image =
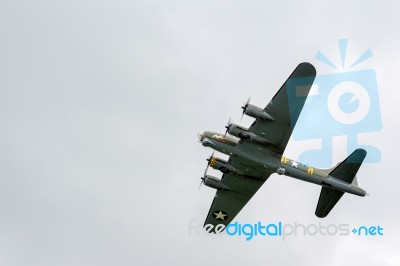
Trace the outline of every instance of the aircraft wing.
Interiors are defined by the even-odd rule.
[[[211,232],[214,232],[215,225],[222,224],[227,226],[236,216],[247,203],[264,183],[268,179],[269,175],[265,175],[265,173],[261,176],[258,171],[253,171],[251,175],[241,176],[231,173],[223,174],[222,179],[223,183],[231,190],[225,190],[219,189],[216,193],[205,222],[204,225],[207,231],[207,224],[213,225]],[[229,163],[239,168],[240,163],[236,158],[230,157]]]
[[[266,156],[274,152],[283,154],[290,136],[299,116],[316,75],[316,70],[310,63],[301,63],[294,71],[265,108],[265,110],[274,120],[257,120],[250,126],[249,131],[276,144],[275,146],[269,146],[265,149],[260,148],[259,146],[250,142],[244,141],[238,142],[242,149],[251,152],[256,156]],[[250,170],[243,163],[240,158],[231,155],[228,163],[247,174],[245,176],[241,176],[231,173],[223,174],[222,181],[229,189],[218,189],[215,196],[204,225],[206,229],[208,224],[213,225],[213,229],[219,224],[228,225],[236,216],[275,170],[271,170],[269,174],[265,173],[266,169],[256,169],[260,166],[255,166]],[[297,97],[290,97],[292,92]],[[212,230],[208,232],[216,232]]]
[[[276,144],[275,152],[283,154],[294,127],[304,105],[306,99],[316,75],[316,70],[310,63],[300,63],[297,67],[268,104],[264,109],[274,120],[273,121],[256,119],[248,130]]]

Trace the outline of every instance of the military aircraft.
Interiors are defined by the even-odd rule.
[[[272,174],[284,175],[322,186],[315,213],[317,217],[323,218],[327,216],[345,192],[360,196],[365,196],[366,192],[358,186],[356,175],[366,155],[366,151],[362,149],[357,149],[343,161],[330,169],[320,169],[307,166],[283,156],[286,146],[303,107],[316,75],[315,67],[309,63],[300,63],[264,109],[250,104],[248,100],[242,108],[244,114],[256,119],[248,129],[228,121],[225,134],[206,131],[197,134],[202,145],[230,156],[227,161],[216,157],[212,154],[208,161],[207,167],[201,183],[217,190],[204,225],[216,226],[222,224],[226,227],[236,216],[268,178]],[[223,172],[222,179],[207,174],[208,166]],[[292,95],[299,95],[304,97],[295,97],[295,101],[288,97]],[[293,86],[293,81],[298,82],[298,86]]]

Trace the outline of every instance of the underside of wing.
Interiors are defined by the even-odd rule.
[[[233,174],[224,174],[222,179],[224,183],[230,190],[217,190],[217,191],[204,224],[207,231],[214,232],[215,227],[220,224],[227,226],[236,216],[248,202],[263,184],[269,176],[262,178],[254,178],[247,176],[240,176]],[[211,231],[207,230],[207,226],[211,226]]]
[[[289,140],[293,129],[297,121],[303,107],[316,75],[316,70],[310,63],[300,63],[297,67],[264,109],[266,113],[271,116],[274,120],[261,120],[257,119],[251,126],[249,130],[259,136],[262,137],[275,144],[275,152],[283,153]]]
[[[208,214],[204,224],[204,226],[208,232],[215,232],[216,226],[220,224],[224,225],[224,229],[236,216],[247,203],[253,195],[244,195],[229,191],[222,190],[218,190],[215,196]],[[212,225],[211,230],[207,230],[209,225]]]

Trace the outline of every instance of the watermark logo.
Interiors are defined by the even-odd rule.
[[[271,223],[267,223],[259,221],[256,223],[247,223],[243,224],[238,222],[230,223],[229,225],[219,224],[214,225],[210,224],[202,225],[198,223],[194,219],[188,222],[188,232],[190,236],[194,235],[199,236],[200,234],[225,236],[230,237],[239,237],[244,238],[247,242],[257,237],[268,237],[268,238],[285,240],[289,238],[304,236],[302,237],[327,236],[325,237],[342,236],[371,237],[379,237],[384,235],[384,228],[379,225],[364,225],[355,227],[345,223],[337,224],[325,224],[321,222],[307,224],[295,222],[291,223],[285,223],[281,221]]]
[[[335,73],[316,76],[302,111],[302,115],[297,123],[292,135],[296,141],[309,140],[317,140],[321,143],[318,149],[307,150],[300,154],[299,160],[304,162],[311,161],[318,167],[329,167],[333,165],[333,138],[338,136],[346,139],[347,156],[359,147],[365,149],[368,154],[365,162],[376,163],[381,162],[381,153],[377,147],[360,143],[359,134],[380,131],[382,127],[376,73],[374,69],[352,70],[357,66],[372,56],[372,52],[369,48],[364,52],[353,62],[347,63],[346,58],[348,40],[342,38],[339,43],[341,62],[341,67],[337,66],[320,51],[316,54],[316,59],[333,69]],[[295,114],[296,104],[300,97],[307,97],[295,91],[304,86],[310,86],[310,78],[296,78],[290,80],[286,83],[288,94],[289,110],[293,118]]]

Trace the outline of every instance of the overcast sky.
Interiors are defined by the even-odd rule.
[[[400,4],[395,1],[51,1],[2,0],[0,7],[0,265],[145,265],[158,264],[181,265],[267,265],[399,265],[399,212],[398,136],[399,90]],[[333,73],[331,69],[314,58],[319,50],[339,65],[338,39],[348,39],[348,57],[353,60],[370,47],[374,55],[354,70],[372,69],[376,71],[383,129],[365,138],[381,150],[381,163],[362,165],[358,174],[359,184],[371,195],[364,198],[346,194],[328,217],[322,220],[326,224],[381,225],[385,236],[375,237],[336,236],[328,237],[294,237],[284,241],[277,238],[256,238],[251,241],[236,237],[189,234],[189,223],[202,225],[216,191],[205,186],[198,188],[210,151],[197,142],[197,132],[204,130],[223,131],[229,117],[239,123],[242,103],[250,96],[253,104],[264,107],[298,64],[304,61],[313,62],[319,74]],[[313,224],[322,221],[313,215],[321,187],[282,176],[272,175],[237,218],[241,222],[276,222]],[[303,146],[290,141],[286,154],[296,157]],[[248,127],[253,120],[246,117],[240,122]]]

